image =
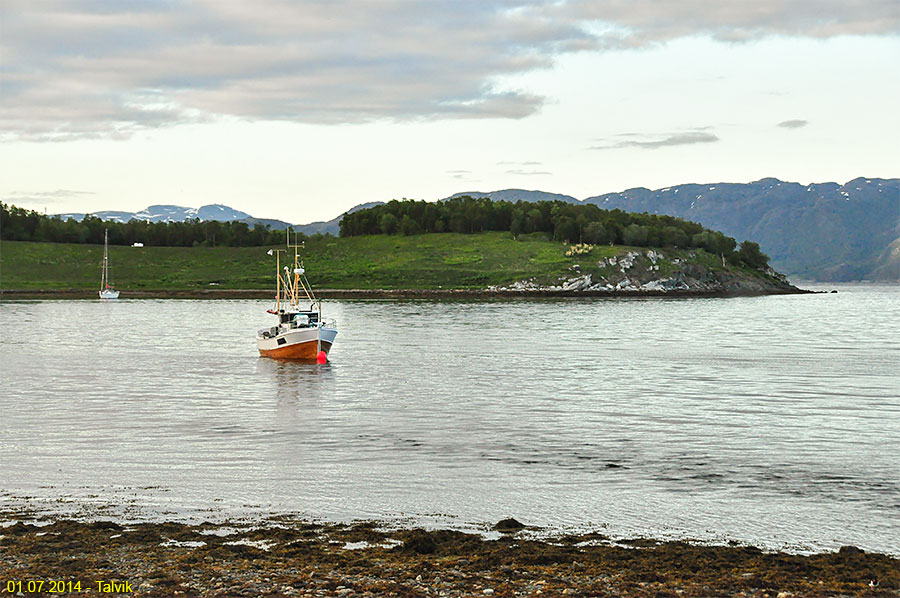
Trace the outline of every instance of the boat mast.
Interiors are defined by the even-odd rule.
[[[296,299],[296,283],[291,281],[288,276],[285,277],[286,289],[286,297],[285,297],[288,307],[295,307],[297,302]],[[286,234],[286,247],[288,250],[291,248],[290,239],[291,228],[287,226],[285,230]],[[297,260],[296,253],[296,247],[295,249],[295,257],[294,262],[295,266],[294,269],[296,269],[296,264]],[[290,297],[287,296],[287,289],[290,288]],[[288,268],[284,267],[287,273]]]
[[[276,284],[275,307],[274,311],[270,313],[281,314],[282,308],[282,285],[284,285],[286,294],[287,282],[282,280],[280,261],[280,253],[285,251],[280,249],[271,249],[266,253],[269,255],[276,255]],[[280,320],[280,315],[279,316],[279,322]]]
[[[304,247],[304,242],[291,244],[290,239],[291,229],[287,227],[286,231],[287,241],[287,248],[294,248],[294,256],[293,279],[286,280],[286,287],[289,286],[291,294],[290,303],[292,307],[299,307],[300,290],[301,288],[309,301],[314,304],[316,300],[312,293],[308,282],[305,278],[305,273],[299,257],[299,248]],[[286,266],[285,270],[288,270]]]
[[[290,284],[291,290],[291,299],[293,307],[299,305],[300,292],[301,288],[307,299],[312,304],[320,303],[313,294],[310,286],[305,276],[305,272],[299,257],[299,248],[303,247],[305,243],[290,243],[290,237],[291,229],[286,229],[287,239],[287,248],[294,248],[294,260],[293,279]],[[318,311],[321,312],[320,306]]]
[[[108,286],[108,229],[105,229],[104,242],[104,250],[101,274],[101,290],[105,290]]]

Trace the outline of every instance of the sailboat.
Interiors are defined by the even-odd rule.
[[[290,231],[288,231],[287,249],[269,249],[268,255],[276,255],[276,284],[275,305],[266,312],[273,315],[278,319],[275,325],[258,331],[257,338],[258,350],[261,356],[278,359],[317,360],[321,363],[325,361],[337,335],[337,326],[334,320],[327,322],[322,317],[322,302],[314,294],[299,256],[299,249],[302,245],[290,245]],[[293,268],[280,265],[280,254],[286,252],[293,248]]]
[[[108,248],[108,229],[106,229],[104,236],[104,250],[101,274],[101,284],[99,292],[99,297],[103,300],[116,300],[119,296],[119,292],[110,284],[109,271]]]

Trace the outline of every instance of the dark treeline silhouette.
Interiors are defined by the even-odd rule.
[[[603,210],[592,204],[578,205],[561,202],[507,202],[466,196],[438,202],[395,200],[382,205],[345,214],[340,223],[341,237],[375,234],[413,235],[430,232],[476,233],[486,231],[510,231],[516,239],[520,234],[539,232],[565,243],[616,244],[644,247],[702,248],[735,264],[742,263],[754,268],[766,268],[769,259],[754,242],[744,241],[738,250],[735,240],[719,232],[706,229],[699,224],[664,215],[627,213],[620,210]],[[247,223],[191,220],[183,222],[152,222],[134,219],[126,223],[107,221],[88,215],[81,221],[48,216],[0,202],[0,240],[103,244],[104,230],[109,230],[109,243],[115,245],[130,245],[137,242],[150,246],[258,246],[283,244],[286,233],[258,223],[251,228]]]
[[[567,243],[616,244],[644,247],[702,248],[735,264],[742,263],[755,268],[766,268],[769,258],[760,251],[758,244],[745,240],[738,251],[736,240],[719,232],[706,229],[700,224],[665,215],[627,213],[620,210],[604,210],[593,204],[579,205],[559,201],[511,202],[464,196],[438,202],[395,200],[382,205],[346,214],[340,222],[341,237],[376,234],[392,234],[411,235],[434,232],[476,233],[486,231],[510,231],[516,239],[522,233],[543,232],[555,240]]]
[[[136,242],[152,246],[252,246],[275,245],[285,243],[285,232],[280,230],[271,230],[269,226],[258,223],[251,228],[247,223],[237,221],[227,222],[190,220],[183,222],[152,222],[133,219],[126,223],[107,221],[88,215],[81,221],[48,216],[32,211],[0,203],[0,239],[8,240],[100,244],[104,243],[104,230],[109,229],[109,243],[115,245],[131,245]]]

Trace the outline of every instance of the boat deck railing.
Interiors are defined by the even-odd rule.
[[[280,325],[274,327],[259,329],[256,335],[261,338],[274,338],[282,332]],[[317,328],[317,323],[313,322],[306,324],[299,324],[295,322],[290,322],[287,330]],[[337,329],[337,319],[323,320],[321,328]]]

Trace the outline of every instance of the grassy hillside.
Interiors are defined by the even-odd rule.
[[[303,252],[305,266],[312,284],[319,288],[349,289],[482,288],[534,277],[539,282],[551,283],[566,275],[571,276],[573,264],[579,264],[584,272],[602,273],[597,260],[627,252],[634,248],[619,246],[597,246],[587,255],[566,257],[567,246],[547,240],[541,235],[522,235],[515,241],[509,232],[491,232],[474,235],[446,233],[418,235],[409,237],[380,235],[345,238],[323,237],[309,239]],[[120,290],[148,290],[217,288],[268,289],[274,284],[274,258],[266,255],[267,247],[232,248],[224,247],[205,248],[151,247],[139,248],[112,246],[110,252],[112,280]],[[0,289],[77,289],[90,290],[98,288],[103,246],[2,241],[0,245]],[[712,269],[723,269],[720,261],[699,250],[693,259]],[[687,252],[665,249],[666,257],[686,259]],[[726,270],[739,270],[729,265]]]

